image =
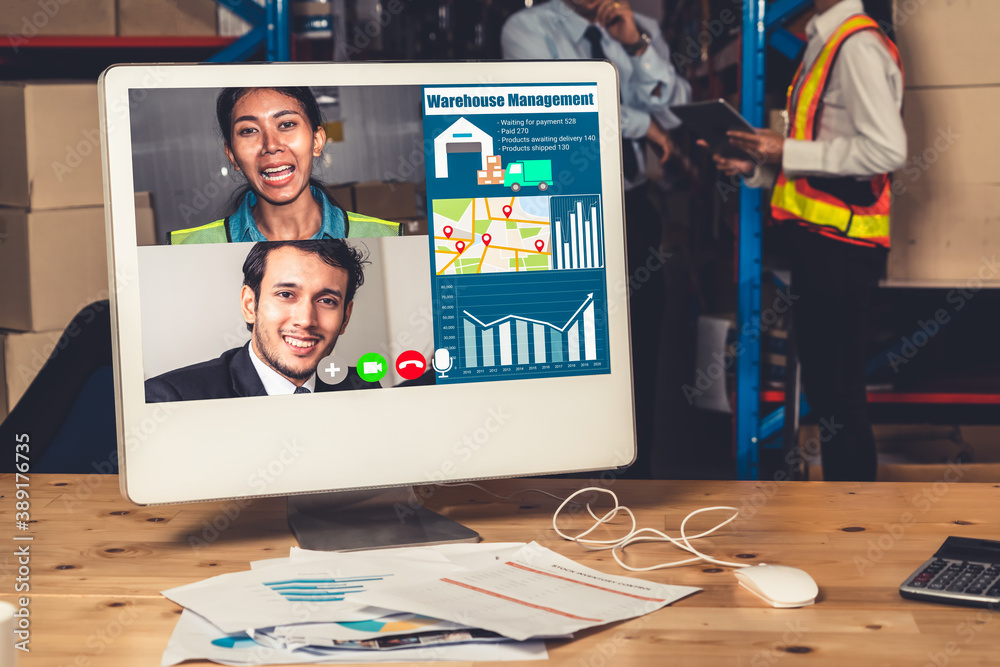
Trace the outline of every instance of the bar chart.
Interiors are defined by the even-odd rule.
[[[600,196],[555,196],[550,198],[550,207],[553,269],[577,269],[600,268],[604,267],[604,249],[603,226],[601,219]]]
[[[346,595],[366,591],[365,582],[378,581],[385,579],[385,575],[343,577],[331,578],[323,577],[304,579],[283,580],[263,582],[264,586],[277,593],[290,602],[302,601],[315,602],[336,602],[343,601]]]
[[[583,302],[570,319],[562,325],[526,317],[511,315],[486,323],[477,318],[468,311],[463,311],[464,363],[466,368],[519,365],[586,361],[597,360],[596,332],[593,294],[588,294]]]

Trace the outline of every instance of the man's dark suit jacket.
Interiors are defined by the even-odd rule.
[[[268,395],[251,361],[248,344],[226,351],[219,358],[178,369],[146,380],[145,385],[146,403]],[[358,375],[354,367],[350,367],[347,378],[341,383],[334,385],[324,383],[317,377],[315,393],[359,389],[372,389],[381,387],[378,382],[367,382]]]

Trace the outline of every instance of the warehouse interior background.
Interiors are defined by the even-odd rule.
[[[1000,348],[996,331],[1000,306],[1000,164],[993,158],[1000,136],[994,113],[1000,103],[1000,60],[995,35],[1000,6],[993,0],[865,0],[866,9],[899,45],[906,72],[904,119],[910,147],[905,167],[893,174],[892,251],[875,299],[869,353],[869,410],[880,449],[879,480],[932,481],[957,467],[962,481],[1000,482]],[[266,48],[233,52],[249,25],[225,7],[226,0],[6,0],[0,12],[0,123],[6,163],[0,181],[0,366],[0,419],[13,410],[47,360],[61,352],[66,328],[87,305],[108,297],[96,81],[102,70],[115,63],[198,62],[214,59],[264,60]],[[734,353],[740,230],[738,190],[716,172],[710,157],[683,126],[672,133],[678,152],[650,177],[654,205],[661,214],[663,250],[672,256],[651,279],[663,281],[666,297],[658,366],[652,476],[663,479],[729,479],[737,477],[736,410]],[[290,3],[290,60],[312,61],[500,59],[500,27],[531,0],[295,0]],[[412,234],[427,229],[422,163],[408,158],[423,136],[410,111],[372,91],[331,89],[321,96],[329,144],[319,176],[366,213],[402,222]],[[151,150],[136,159],[137,229],[141,243],[151,243],[193,220],[210,220],[225,207],[234,184],[217,176],[226,164],[212,119],[190,119],[177,112],[192,102],[185,96],[162,95],[144,108],[177,125],[182,140],[165,155]],[[742,0],[631,0],[634,10],[658,20],[679,73],[692,84],[694,100],[723,98],[740,108]],[[784,405],[790,365],[786,317],[777,313],[761,330],[760,416],[774,416]],[[797,62],[777,48],[767,49],[765,99],[770,127],[782,129],[787,86]],[[759,478],[769,478],[783,468],[784,437],[801,443],[820,438],[820,426],[806,417],[796,433],[762,424]],[[779,303],[788,287],[788,269],[765,232],[761,303]],[[782,29],[800,37],[814,12],[806,6]],[[801,479],[822,479],[815,456],[793,472]],[[371,126],[383,128],[376,145],[358,142]],[[52,470],[81,464],[68,455],[54,458]],[[171,190],[156,187],[165,171],[172,174]],[[376,166],[388,161],[401,165],[390,174]],[[412,106],[421,104],[414,87]]]

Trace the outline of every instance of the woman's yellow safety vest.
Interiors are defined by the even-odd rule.
[[[199,227],[174,231],[168,234],[168,243],[172,245],[216,243],[226,243],[231,241],[228,224],[229,218],[224,218]],[[402,236],[402,224],[375,218],[354,212],[347,212],[347,238],[358,238],[392,236]]]
[[[817,228],[819,232],[842,241],[863,245],[889,247],[889,220],[891,193],[889,174],[881,174],[869,180],[859,180],[851,177],[831,178],[807,177],[788,179],[782,170],[774,190],[771,203],[773,219],[782,221],[787,220]],[[877,31],[902,72],[902,63],[896,46],[884,35],[875,21],[866,15],[857,15],[848,19],[834,32],[804,79],[804,63],[800,65],[788,93],[789,139],[814,141],[824,92],[840,49],[845,41],[856,33],[872,30]],[[799,88],[798,98],[794,97],[795,88]]]

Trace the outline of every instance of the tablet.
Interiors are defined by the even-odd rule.
[[[708,143],[713,153],[729,158],[748,160],[754,160],[748,153],[732,145],[728,140],[726,133],[733,130],[755,133],[756,129],[723,99],[719,99],[674,106],[670,109],[674,113],[702,139]]]

